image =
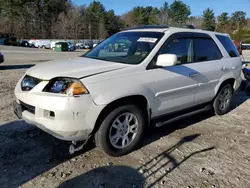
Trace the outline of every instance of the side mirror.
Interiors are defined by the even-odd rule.
[[[177,60],[177,56],[174,54],[162,54],[158,56],[157,60],[156,65],[159,66],[163,67],[172,66],[176,65],[178,61]]]

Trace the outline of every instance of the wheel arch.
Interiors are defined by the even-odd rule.
[[[229,83],[230,84],[231,84],[233,88],[233,92],[235,89],[236,79],[234,78],[229,78],[225,79],[225,80],[220,83],[222,84],[218,84],[215,90],[216,96],[217,94],[223,86],[224,86]]]
[[[148,100],[145,96],[141,95],[130,95],[132,96],[128,96],[117,99],[111,102],[103,108],[98,117],[95,123],[94,128],[91,134],[94,135],[98,130],[102,122],[109,113],[116,108],[122,105],[129,104],[133,104],[139,107],[142,111],[146,117],[147,121],[147,125],[149,126],[151,117],[151,110],[150,105]]]

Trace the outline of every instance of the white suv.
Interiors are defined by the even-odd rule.
[[[14,111],[19,117],[62,140],[72,141],[71,153],[80,148],[77,144],[94,137],[97,145],[107,154],[113,156],[120,156],[128,153],[134,149],[141,139],[146,128],[150,125],[159,127],[175,120],[207,110],[213,109],[217,115],[222,115],[228,112],[234,91],[238,88],[241,82],[241,74],[242,62],[235,46],[227,34],[217,33],[194,29],[170,28],[163,26],[149,26],[130,29],[117,33],[103,42],[83,56],[75,59],[38,64],[27,71],[17,84],[15,91]],[[158,121],[153,124],[150,120]]]

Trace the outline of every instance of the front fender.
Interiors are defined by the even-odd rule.
[[[152,109],[156,109],[160,106],[160,101],[156,100],[155,95],[155,93],[150,89],[153,88],[153,82],[151,83],[143,83],[142,80],[138,79],[133,81],[132,79],[128,80],[124,78],[125,79],[119,79],[105,80],[101,82],[92,83],[87,85],[88,90],[89,90],[93,100],[96,105],[107,105],[114,101],[115,101],[122,98],[127,97],[138,95],[145,97],[148,103],[148,107]]]

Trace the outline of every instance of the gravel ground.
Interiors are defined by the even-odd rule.
[[[68,143],[58,140],[34,127],[16,118],[12,111],[11,104],[14,99],[13,90],[18,80],[24,73],[27,68],[35,64],[54,59],[73,58],[82,54],[83,52],[58,53],[53,51],[10,47],[0,47],[1,52],[6,56],[6,62],[0,65],[0,172],[0,188],[22,187],[26,188],[41,187],[61,187],[65,188],[96,187],[100,188],[115,187],[178,187],[190,188],[197,187],[201,188],[210,187],[227,187],[250,188],[250,107],[250,99],[244,92],[237,92],[234,97],[231,110],[227,115],[216,117],[209,113],[203,113],[181,121],[170,124],[162,128],[150,129],[145,137],[141,147],[127,156],[116,158],[106,156],[92,144],[87,145],[81,152],[73,156],[67,156]],[[245,57],[250,56],[250,52],[244,52]]]

